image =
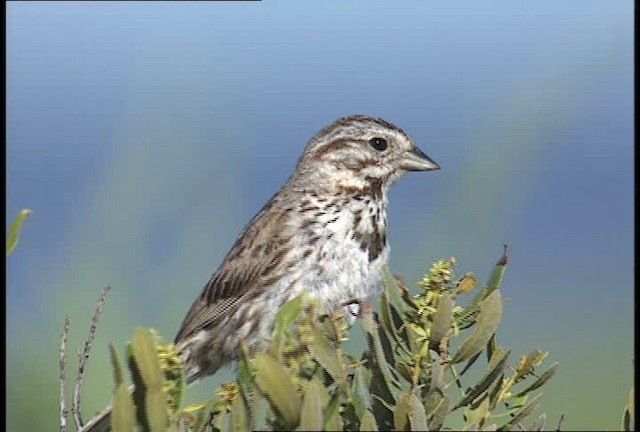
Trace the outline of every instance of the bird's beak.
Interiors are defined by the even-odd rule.
[[[426,155],[417,147],[413,146],[412,148],[404,153],[400,162],[400,167],[405,170],[410,171],[416,171],[437,170],[441,167]]]

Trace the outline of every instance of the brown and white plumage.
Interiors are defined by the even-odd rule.
[[[323,301],[328,309],[341,307],[344,302],[353,299],[365,300],[381,291],[381,268],[386,263],[389,249],[386,238],[387,191],[390,185],[406,171],[439,169],[437,165],[419,150],[405,132],[385,120],[358,115],[341,118],[320,131],[309,141],[292,174],[283,186],[246,226],[216,272],[212,276],[188,312],[174,340],[184,362],[187,381],[191,382],[214,372],[221,366],[238,357],[241,340],[253,346],[269,334],[276,311],[282,304],[305,290]]]

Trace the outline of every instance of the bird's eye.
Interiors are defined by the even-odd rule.
[[[383,139],[384,138],[375,137],[370,140],[369,143],[375,150],[379,151],[383,151],[387,149],[388,145],[387,140]]]

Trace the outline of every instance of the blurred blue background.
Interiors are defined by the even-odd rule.
[[[7,262],[7,430],[57,430],[58,348],[64,313],[71,314],[70,374],[76,369],[75,350],[81,349],[101,287],[113,284],[85,380],[84,413],[87,418],[110,400],[112,384],[107,345],[112,340],[121,348],[137,325],[152,327],[171,340],[189,306],[247,221],[284,182],[307,140],[318,130],[341,115],[359,113],[380,116],[404,128],[443,169],[439,172],[408,174],[392,188],[390,206],[391,268],[413,282],[438,258],[457,256],[460,273],[471,270],[484,281],[507,241],[512,259],[504,283],[505,311],[498,337],[517,357],[536,347],[550,352],[547,362],[560,361],[561,369],[545,390],[541,411],[547,411],[552,428],[562,412],[566,429],[618,429],[633,375],[633,1],[567,1],[463,3],[357,1],[231,3],[203,2],[7,3],[7,219],[12,219],[21,208],[31,208],[19,246]],[[203,400],[229,371],[189,388],[189,400]]]

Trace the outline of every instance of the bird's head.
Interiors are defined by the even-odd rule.
[[[320,131],[310,140],[297,164],[296,173],[301,174],[298,179],[303,178],[313,183],[315,187],[361,190],[371,187],[372,182],[380,185],[385,189],[407,171],[422,171],[439,169],[438,165],[421,151],[404,131],[385,120],[361,115],[352,115],[337,120]]]

